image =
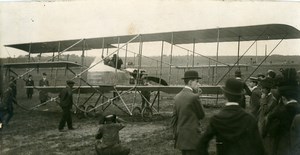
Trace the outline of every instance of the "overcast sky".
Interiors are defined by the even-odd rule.
[[[151,4],[149,0],[98,0],[96,1],[91,0],[87,1],[67,1],[45,2],[0,2],[0,43],[1,57],[24,55],[27,53],[15,50],[11,48],[5,48],[3,45],[12,44],[70,39],[77,39],[95,37],[115,36],[132,34],[194,30],[212,28],[242,26],[277,23],[290,25],[300,30],[300,2],[287,1],[283,2],[267,1],[268,2],[254,1],[232,1],[228,2],[216,1],[180,0],[151,0]],[[300,55],[300,40],[287,40],[281,44],[274,54],[293,55]],[[196,51],[204,55],[215,55],[216,51],[216,44],[209,44],[207,45],[196,45]],[[222,43],[219,50],[220,55],[236,55],[237,44],[230,44]],[[145,45],[144,55],[159,55],[161,47],[155,44]],[[276,43],[271,41],[261,42],[258,42],[258,54],[263,56],[265,45],[268,45],[268,49],[272,49]],[[241,50],[246,49],[250,43],[241,43]],[[179,51],[174,55],[187,54],[183,51]],[[86,55],[94,55],[98,51],[94,51]],[[192,49],[192,44],[185,47]],[[254,50],[248,54],[255,55]],[[154,45],[159,48],[153,50]],[[151,48],[151,52],[146,50]]]

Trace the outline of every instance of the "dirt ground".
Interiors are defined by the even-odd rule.
[[[16,105],[15,106],[15,113],[8,126],[5,127],[0,133],[1,138],[0,155],[9,155],[24,154],[28,155],[53,154],[61,155],[62,154],[95,154],[94,146],[95,142],[95,135],[98,129],[98,122],[97,117],[93,118],[82,118],[80,119],[73,115],[73,123],[76,129],[70,131],[65,128],[65,132],[59,132],[57,128],[62,113],[56,102],[51,102],[35,110],[27,111]],[[160,105],[166,105],[168,113],[154,115],[152,121],[148,122],[143,121],[140,117],[131,117],[120,113],[120,117],[127,121],[124,129],[120,131],[120,138],[123,145],[129,147],[131,150],[131,155],[177,155],[181,154],[179,151],[173,148],[174,143],[172,139],[172,133],[169,125],[170,121],[170,110],[172,106],[172,100],[168,99],[164,99]],[[24,97],[18,97],[18,102],[24,106],[30,106],[38,103],[38,97],[36,94],[31,101]],[[206,108],[206,117],[203,121],[204,127],[210,116],[219,110],[215,108]]]

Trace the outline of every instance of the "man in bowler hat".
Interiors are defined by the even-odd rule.
[[[259,134],[257,124],[255,118],[250,114],[245,111],[238,103],[244,93],[243,91],[244,83],[234,78],[231,78],[226,81],[225,85],[222,89],[225,97],[228,101],[223,109],[221,109],[219,113],[211,117],[208,125],[206,130],[203,134],[200,141],[199,145],[200,155],[208,155],[208,149],[210,140],[216,137],[216,147],[218,155],[264,155],[264,150],[261,138]]]
[[[173,111],[172,120],[171,124],[173,128],[173,133],[175,141],[175,148],[180,149],[183,155],[198,155],[199,151],[197,150],[197,146],[199,142],[201,134],[200,120],[204,118],[205,114],[199,96],[199,82],[198,80],[202,78],[198,76],[198,72],[191,70],[185,72],[183,80],[184,80],[185,86],[175,97],[175,104]]]
[[[72,122],[71,111],[73,103],[73,96],[72,89],[74,85],[75,82],[71,80],[67,80],[66,83],[67,83],[67,87],[61,91],[59,95],[60,101],[59,105],[60,105],[63,111],[63,114],[58,127],[59,131],[63,131],[63,129],[66,123],[67,123],[68,129],[70,130],[74,130],[73,125],[72,127]]]

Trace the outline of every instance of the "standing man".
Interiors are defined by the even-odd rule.
[[[59,126],[58,128],[60,132],[64,130],[63,129],[66,123],[67,123],[67,125],[69,130],[74,130],[73,125],[72,127],[72,122],[71,111],[73,103],[73,96],[72,89],[74,85],[75,82],[71,80],[67,80],[66,83],[67,83],[67,87],[61,91],[59,95],[60,101],[60,105],[63,111],[63,114],[59,124]]]
[[[268,77],[261,81],[261,91],[262,93],[260,101],[260,107],[258,117],[258,125],[259,131],[263,139],[263,143],[265,147],[266,154],[271,155],[272,155],[272,152],[276,146],[274,144],[274,140],[275,140],[273,136],[272,130],[270,130],[266,127],[267,121],[268,123],[268,118],[271,113],[273,113],[278,106],[278,103],[276,99],[273,94],[272,95],[271,89],[273,86],[273,80]]]
[[[208,125],[206,130],[203,134],[200,141],[199,146],[200,151],[199,155],[209,155],[208,151],[209,145],[210,140],[216,137],[216,147],[218,155],[264,155],[264,150],[261,138],[258,130],[257,123],[254,117],[250,114],[245,111],[238,103],[244,93],[243,88],[243,82],[233,78],[226,80],[225,87],[222,87],[223,93],[228,102],[225,104],[225,108],[221,109],[219,113],[211,117]]]
[[[41,103],[43,103],[47,101],[48,99],[48,93],[45,91],[40,90],[39,93],[39,98]],[[49,82],[46,77],[48,76],[46,75],[48,74],[44,73],[41,75],[43,76],[41,80],[39,82],[39,86],[44,86],[42,87],[49,86]]]
[[[242,78],[242,74],[240,70],[236,70],[235,73],[235,78],[243,83],[243,91],[245,91],[245,92],[244,94],[246,93],[247,95],[251,96],[251,91],[248,87],[245,82],[243,82]],[[246,99],[245,95],[243,95],[242,96],[241,101],[237,102],[239,103],[241,107],[245,109],[246,107]]]
[[[26,86],[34,86],[34,81],[32,79],[32,75],[29,75],[27,80],[26,81],[25,85],[26,83]],[[27,97],[28,99],[32,99],[33,92],[33,88],[27,88],[26,94],[27,92]]]
[[[258,117],[258,113],[260,106],[260,101],[262,93],[261,92],[260,88],[258,86],[258,78],[256,77],[250,77],[250,87],[252,92],[250,98],[250,114],[251,112],[256,119]]]
[[[198,155],[199,153],[197,149],[201,134],[200,120],[204,118],[205,114],[199,96],[199,82],[198,80],[202,78],[198,76],[198,72],[191,70],[185,72],[183,80],[184,80],[185,86],[180,93],[175,96],[175,105],[173,111],[172,120],[171,124],[173,128],[173,133],[175,140],[175,147],[182,151],[182,155]]]
[[[3,97],[3,103],[1,104],[4,104],[5,109],[7,113],[7,116],[5,120],[4,121],[4,125],[6,125],[7,126],[11,118],[13,117],[14,111],[13,103],[17,103],[16,99],[14,95],[14,91],[13,89],[15,85],[13,81],[10,81],[8,88],[5,91]]]

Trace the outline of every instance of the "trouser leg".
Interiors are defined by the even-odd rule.
[[[59,126],[58,128],[61,129],[63,129],[66,123],[67,119],[68,116],[66,115],[68,115],[65,109],[63,109],[63,112],[62,117],[60,121]]]
[[[66,121],[69,129],[72,128],[73,128],[72,123],[72,118],[70,109],[67,109],[66,112]]]

